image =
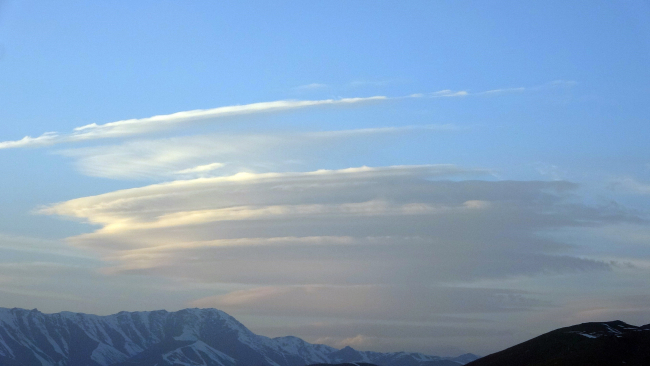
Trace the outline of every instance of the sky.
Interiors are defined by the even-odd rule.
[[[440,355],[488,354],[562,326],[591,321],[621,320],[637,325],[650,323],[650,67],[650,2],[645,0],[605,1],[362,1],[330,2],[20,1],[0,1],[0,238],[0,307],[110,314],[118,312],[212,306],[230,313],[256,333],[268,336],[296,335],[310,342],[375,351],[414,351]]]

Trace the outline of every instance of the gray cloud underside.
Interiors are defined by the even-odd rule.
[[[473,336],[478,337],[501,335],[505,333],[503,330],[488,329],[480,327],[432,325],[395,324],[388,325],[375,322],[371,323],[360,323],[356,322],[343,324],[339,323],[311,324],[295,327],[277,327],[284,331],[279,332],[274,328],[270,327],[261,329],[267,334],[301,334],[308,337],[316,337],[327,334],[333,337],[348,338],[363,334],[368,337],[387,338],[443,338],[460,336],[465,337]]]
[[[549,307],[547,303],[538,299],[536,295],[522,291],[473,288],[386,286],[271,286],[231,292],[225,295],[205,298],[192,302],[192,306],[221,308],[242,318],[253,316],[276,317],[283,319],[306,319],[308,324],[292,325],[290,321],[277,322],[272,326],[257,326],[254,330],[269,336],[297,335],[317,343],[324,343],[337,347],[349,345],[365,350],[398,349],[418,349],[423,352],[440,353],[445,342],[458,343],[467,348],[472,338],[499,337],[510,334],[509,330],[487,321],[481,321],[471,318],[476,314],[497,313],[510,315]],[[451,341],[456,336],[461,342]],[[442,314],[455,314],[459,316],[447,316]]]
[[[505,344],[512,344],[514,339],[512,330],[489,326],[471,327],[460,325],[449,326],[418,323],[380,324],[380,320],[374,319],[369,322],[359,322],[348,318],[345,322],[321,322],[299,326],[289,326],[285,325],[254,327],[254,331],[274,337],[288,334],[297,335],[302,338],[313,343],[324,344],[339,348],[351,346],[357,349],[373,351],[415,351],[427,354],[446,355],[459,355],[470,351],[485,355],[485,339]]]
[[[223,295],[204,298],[194,301],[192,305],[200,307],[214,307],[242,314],[260,314],[281,316],[328,317],[338,318],[413,321],[440,321],[440,314],[462,314],[523,311],[538,307],[548,306],[548,304],[535,298],[533,294],[522,291],[475,288],[460,288],[433,286],[403,286],[351,285],[344,286],[306,285],[304,286],[270,286],[236,291]]]
[[[127,281],[117,276],[106,275],[97,271],[98,261],[90,261],[75,264],[68,261],[61,262],[57,256],[42,259],[36,258],[26,258],[22,261],[16,260],[12,263],[0,263],[0,282],[2,286],[0,293],[4,307],[26,307],[26,303],[45,312],[73,311],[88,312],[90,308],[94,314],[112,314],[124,310],[143,310],[158,309],[162,306],[169,309],[179,309],[187,307],[187,301],[201,296],[202,292],[185,283],[181,284],[164,278],[144,277],[129,277]]]
[[[114,265],[106,270],[112,273],[154,274],[214,283],[233,283],[267,285],[351,284],[428,285],[523,275],[609,269],[607,263],[566,255],[570,245],[544,238],[536,233],[558,228],[592,226],[637,220],[634,216],[614,207],[601,208],[572,203],[575,185],[567,182],[467,181],[431,180],[476,175],[484,172],[447,165],[435,165],[351,169],[302,173],[239,174],[232,176],[172,182],[77,199],[45,208],[40,212],[81,219],[101,227],[94,232],[67,239],[74,245],[97,251]]]
[[[18,252],[32,258],[36,256],[49,257],[53,256],[74,258],[78,258],[87,260],[94,258],[70,247],[61,241],[55,240],[50,240],[26,237],[10,235],[0,233],[0,252],[11,253],[15,257]]]

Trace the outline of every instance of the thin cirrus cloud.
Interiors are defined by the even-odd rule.
[[[455,97],[478,96],[491,96],[507,94],[530,92],[539,91],[547,89],[560,88],[569,88],[578,84],[574,81],[556,80],[544,84],[528,87],[514,87],[493,89],[477,92],[472,92],[465,90],[460,90],[456,91],[448,89],[435,92],[428,94],[414,94],[413,96],[421,97],[426,96],[437,98],[444,97]]]
[[[243,171],[258,171],[261,166],[266,170],[270,167],[295,167],[295,161],[291,160],[296,156],[304,156],[306,150],[313,154],[327,148],[329,142],[347,139],[358,139],[376,135],[399,136],[415,133],[449,133],[465,131],[467,129],[450,123],[442,125],[431,125],[387,127],[295,133],[257,135],[253,134],[226,135],[216,134],[147,140],[126,141],[120,144],[60,150],[58,154],[74,159],[77,169],[85,175],[115,179],[150,179],[176,177],[191,178],[217,174],[222,175],[234,174]]]
[[[468,96],[470,92],[466,91],[454,91],[450,90],[446,89],[448,90],[443,90],[439,91],[429,94],[429,96],[434,97],[461,97]]]
[[[54,132],[49,132],[37,137],[27,136],[20,140],[0,142],[0,149],[47,146],[59,143],[84,141],[97,139],[123,137],[158,131],[199,120],[218,119],[241,115],[278,112],[310,107],[321,106],[353,105],[360,103],[387,100],[386,96],[375,96],[363,98],[351,98],[316,100],[287,100],[221,107],[209,109],[186,111],[165,115],[161,115],[145,118],[124,120],[102,124],[93,123],[75,128],[71,134],[61,134]]]
[[[492,95],[539,90],[558,87],[571,87],[575,85],[574,81],[557,80],[549,83],[531,87],[520,87],[488,90],[481,92],[470,92],[466,90],[459,90],[455,91],[448,89],[426,94],[413,94],[403,97],[394,97],[380,96],[314,100],[285,100],[247,104],[178,112],[165,115],[160,115],[144,118],[123,120],[102,124],[94,123],[74,128],[72,132],[67,134],[61,134],[57,132],[47,132],[37,137],[26,136],[19,140],[0,141],[0,149],[50,146],[56,144],[70,142],[76,142],[108,138],[118,138],[154,132],[171,128],[199,120],[221,119],[241,115],[269,113],[285,111],[318,106],[342,106],[395,99],[428,97],[432,98],[449,97],[464,97],[472,95]],[[302,86],[306,89],[322,88],[324,84],[314,84]]]

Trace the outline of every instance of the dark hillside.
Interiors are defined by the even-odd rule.
[[[620,321],[602,323],[585,323],[552,331],[502,351],[487,356],[467,364],[469,366],[607,366],[615,365],[638,366],[650,366],[650,326],[635,327]]]

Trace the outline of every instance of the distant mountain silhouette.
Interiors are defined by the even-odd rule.
[[[609,366],[615,365],[634,366],[650,366],[650,325],[638,327],[627,324],[621,321],[611,322],[601,322],[585,323],[552,331],[502,351],[489,355],[467,364],[467,366]]]
[[[352,366],[371,366],[366,364],[385,366],[459,366],[479,357],[468,354],[453,359],[414,353],[399,352],[391,353],[363,352],[347,347],[340,350],[326,345],[310,344],[296,337],[269,338],[255,334],[228,314],[215,309],[187,309],[175,312],[160,311],[144,312],[123,312],[107,316],[102,316],[65,312],[54,314],[44,314],[36,310],[0,308],[0,366],[301,366],[315,364],[335,364],[348,363]]]

